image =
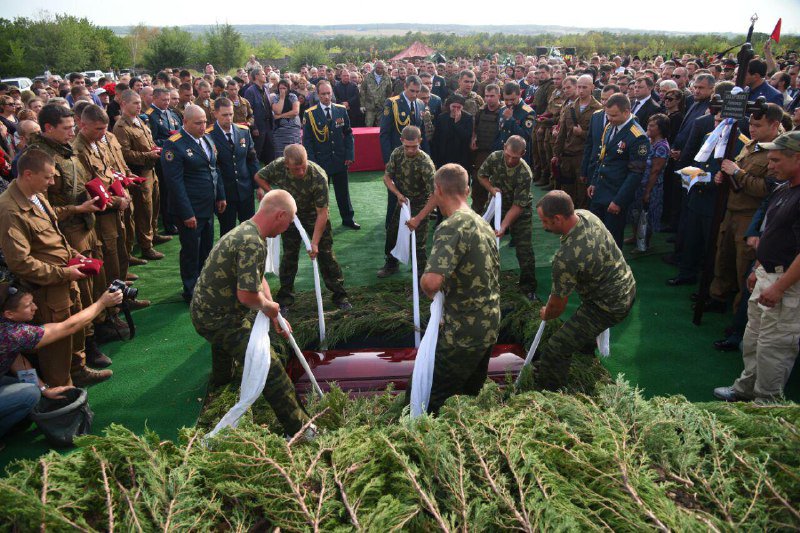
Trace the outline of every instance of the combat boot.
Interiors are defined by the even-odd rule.
[[[103,382],[111,378],[114,372],[111,369],[97,370],[85,366],[77,370],[72,371],[71,376],[74,387],[86,387]]]
[[[90,336],[85,338],[85,347],[86,361],[90,366],[98,368],[106,368],[112,364],[112,360],[105,354],[101,351],[96,342],[94,336]]]
[[[386,262],[382,268],[377,272],[377,277],[382,278],[390,277],[395,274],[399,271],[399,267],[397,263]]]

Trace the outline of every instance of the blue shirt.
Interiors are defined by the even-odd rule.
[[[764,96],[768,103],[774,103],[783,109],[784,101],[783,95],[766,81],[765,81],[755,89],[749,89],[748,100],[753,101],[760,96]]]

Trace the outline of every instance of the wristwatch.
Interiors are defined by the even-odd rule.
[[[43,392],[49,387],[45,384],[39,387],[41,393],[42,392]]]

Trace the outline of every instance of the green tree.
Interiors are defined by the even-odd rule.
[[[246,61],[246,57],[248,52],[248,48],[241,35],[234,27],[227,23],[223,25],[215,25],[206,32],[205,37],[205,43],[203,56],[204,60],[213,64],[219,71],[224,72],[232,68],[243,66]]]
[[[329,55],[324,42],[320,40],[310,39],[305,39],[300,41],[292,47],[290,66],[293,70],[297,71],[302,65],[316,65],[328,62]]]
[[[188,65],[194,58],[196,50],[195,42],[190,33],[177,27],[165,28],[151,40],[144,54],[144,65],[154,72],[166,67],[179,67]]]
[[[145,26],[142,22],[131,28],[129,33],[123,38],[128,49],[130,58],[130,67],[136,67],[142,64],[144,55],[149,44],[159,33],[159,28]]]
[[[255,53],[259,58],[272,59],[282,58],[285,56],[286,50],[276,38],[270,37],[259,44]]]

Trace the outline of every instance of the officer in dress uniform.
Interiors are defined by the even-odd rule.
[[[401,132],[406,126],[411,125],[419,127],[422,134],[422,142],[421,147],[424,152],[430,154],[430,149],[426,137],[422,114],[425,106],[417,98],[422,83],[418,76],[413,75],[406,78],[404,92],[385,101],[383,113],[380,123],[380,144],[384,163],[387,163],[394,149],[401,146]],[[397,202],[397,197],[387,191],[387,213],[384,227],[388,227]]]
[[[354,212],[350,198],[348,179],[348,167],[354,160],[354,139],[347,110],[343,105],[331,104],[332,90],[330,83],[326,81],[320,81],[317,90],[320,104],[307,109],[304,118],[303,144],[307,151],[309,160],[315,162],[323,168],[332,182],[340,215],[344,226],[358,231],[361,226],[354,221]]]
[[[526,150],[524,159],[530,166],[532,149],[532,133],[536,117],[534,110],[523,101],[520,96],[520,86],[515,82],[506,82],[503,87],[503,98],[505,106],[499,117],[499,133],[498,144],[504,145],[511,136],[518,135],[526,141]]]
[[[175,111],[169,109],[169,91],[163,88],[156,88],[153,92],[153,101],[150,107],[143,113],[144,119],[150,128],[153,139],[156,145],[163,148],[165,142],[181,128],[182,120]],[[158,163],[155,170],[160,181],[159,186],[159,199],[160,205],[158,209],[162,215],[162,219],[168,234],[174,233],[173,221],[165,215],[169,201],[168,194],[168,189],[163,182],[163,170]],[[142,258],[149,260],[157,260],[163,257],[162,253],[151,248],[142,252]],[[154,241],[157,245],[160,241],[157,231],[154,235]]]
[[[226,206],[223,180],[218,178],[216,148],[213,142],[205,133],[206,117],[203,108],[193,105],[187,107],[184,114],[184,125],[180,132],[170,137],[164,145],[161,157],[165,180],[170,190],[169,212],[179,221],[180,255],[180,273],[183,284],[183,298],[188,304],[191,300],[195,285],[205,260],[212,249],[214,229],[213,212],[224,213]]]
[[[597,168],[586,194],[591,198],[590,211],[602,220],[614,238],[617,246],[622,247],[627,210],[634,198],[635,193],[644,172],[650,147],[648,138],[630,111],[630,102],[626,95],[616,94],[608,99],[605,106],[608,122],[603,133]]]
[[[226,209],[217,215],[220,225],[220,237],[234,228],[238,224],[251,218],[255,211],[254,185],[253,177],[258,170],[257,159],[252,138],[248,126],[232,122],[235,114],[234,106],[231,100],[225,97],[218,97],[214,102],[216,122],[205,130],[217,148],[217,167],[225,188]]]

